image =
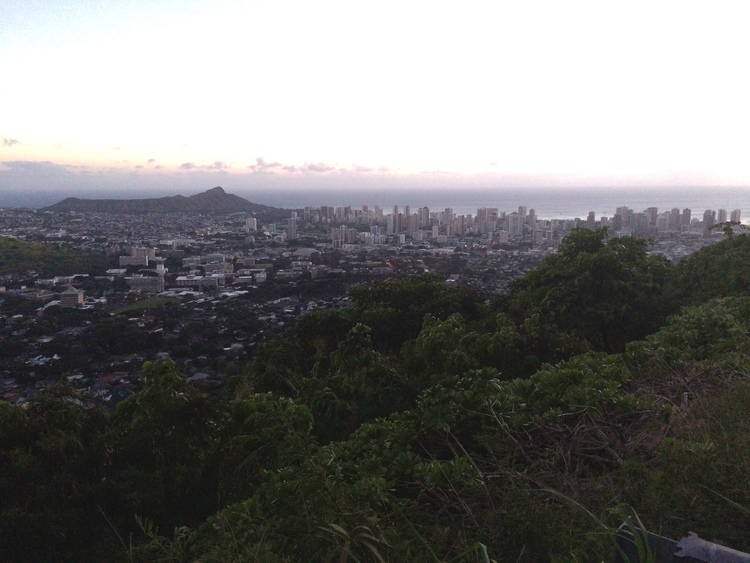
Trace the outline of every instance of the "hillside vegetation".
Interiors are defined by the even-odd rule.
[[[49,277],[57,275],[70,275],[78,273],[86,273],[103,274],[110,265],[104,253],[88,253],[59,247],[55,245],[28,242],[6,237],[0,237],[0,275],[6,275],[21,272],[35,271],[42,277]]]
[[[240,211],[251,212],[273,210],[270,207],[252,203],[245,199],[235,195],[226,193],[222,188],[217,186],[204,192],[190,196],[177,195],[158,198],[134,199],[117,200],[113,199],[82,199],[73,197],[67,198],[45,209],[55,211],[94,212],[103,213],[232,213]]]
[[[647,255],[647,243],[639,239],[606,240],[606,232],[581,230],[496,302],[428,275],[354,287],[348,308],[307,314],[286,336],[262,346],[252,364],[222,394],[208,395],[188,384],[177,365],[168,358],[143,365],[144,390],[120,404],[113,416],[79,403],[64,384],[36,397],[26,408],[0,404],[0,560],[249,561],[589,561],[610,560],[614,551],[613,531],[628,514],[665,536],[680,538],[689,531],[739,550],[750,551],[750,426],[750,348],[749,241],[746,235],[731,236],[676,266]],[[728,263],[736,266],[729,275],[718,271]],[[703,270],[696,278],[690,265]]]

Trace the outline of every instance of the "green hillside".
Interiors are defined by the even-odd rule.
[[[0,237],[0,275],[24,275],[29,271],[35,271],[42,277],[49,277],[57,275],[71,275],[77,273],[86,273],[103,274],[109,266],[106,256],[102,253],[88,253],[58,247],[58,246],[39,243],[32,243],[6,237]]]

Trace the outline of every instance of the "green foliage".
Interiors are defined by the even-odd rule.
[[[741,234],[727,237],[723,240],[685,258],[676,266],[670,290],[681,304],[696,305],[717,297],[741,296],[750,294],[750,234]]]
[[[107,416],[104,411],[87,407],[74,397],[72,389],[60,384],[47,392],[36,396],[23,408],[0,402],[0,527],[0,561],[79,559],[84,552],[95,556],[97,550],[113,548],[105,534],[104,523],[95,512],[96,504],[102,493],[100,482],[107,452],[98,442],[98,437],[106,429]],[[95,544],[90,543],[92,534],[100,540]]]
[[[558,250],[559,255],[568,260],[574,259],[581,254],[596,254],[604,250],[606,246],[607,227],[592,230],[584,228],[574,229],[560,243]]]
[[[298,399],[309,406],[315,418],[315,434],[322,443],[345,438],[362,423],[407,407],[403,399],[407,383],[401,378],[386,357],[372,349],[369,326],[358,324],[353,327],[330,355],[327,362],[317,362],[309,377],[302,379]]]
[[[403,353],[405,368],[419,383],[418,389],[422,389],[446,376],[484,368],[491,368],[499,371],[501,377],[505,379],[530,375],[538,364],[538,359],[527,351],[535,346],[534,339],[539,337],[532,333],[531,321],[519,329],[509,317],[502,313],[497,314],[491,324],[491,332],[472,330],[461,315],[457,313],[442,321],[429,314],[425,317],[422,330],[410,348]]]
[[[105,440],[108,446],[113,452],[113,463],[120,469],[112,478],[113,492],[132,514],[137,514],[167,526],[196,522],[205,517],[215,505],[218,483],[206,475],[208,455],[216,445],[216,428],[220,419],[205,395],[187,386],[184,376],[171,359],[166,358],[153,362],[145,362],[141,374],[145,383],[141,392],[119,403]]]
[[[641,517],[658,525],[663,534],[678,536],[686,530],[694,531],[703,537],[742,551],[750,550],[747,528],[750,523],[750,495],[746,485],[750,462],[750,431],[747,427],[747,413],[750,408],[750,383],[745,379],[732,382],[725,388],[713,390],[684,408],[680,415],[673,417],[668,436],[651,449],[641,448],[616,475],[625,501],[638,504]]]
[[[609,352],[622,351],[626,343],[643,337],[659,328],[674,308],[664,289],[670,268],[663,258],[647,256],[648,241],[635,237],[616,238],[604,243],[607,229],[574,229],[561,244],[560,253],[547,256],[538,268],[511,285],[511,308],[517,316],[527,317],[536,314],[559,329],[588,342],[594,349]]]
[[[460,313],[464,318],[474,320],[482,313],[476,295],[464,288],[446,285],[438,276],[431,274],[423,274],[404,279],[392,279],[379,283],[354,286],[349,290],[354,309],[365,315],[378,315],[379,319],[390,315],[393,322],[387,323],[379,332],[378,338],[389,352],[396,352],[405,341],[416,337],[421,329],[423,318],[429,314],[441,320],[455,313]],[[364,318],[362,322],[368,324],[368,319]],[[381,326],[373,323],[369,326]]]
[[[163,297],[151,297],[149,298],[139,300],[127,305],[111,311],[111,315],[118,315],[126,312],[130,313],[135,312],[142,312],[151,309],[162,309],[169,304],[179,304],[180,300],[175,298]]]
[[[309,436],[313,421],[309,409],[289,399],[279,398],[269,394],[259,394],[231,403],[230,416],[224,427],[224,433],[216,449],[214,460],[218,464],[219,486],[219,503],[223,505],[243,500],[263,485],[266,472],[300,464],[315,447]]]
[[[83,341],[87,347],[94,350],[98,349],[105,350],[112,354],[122,354],[135,353],[152,350],[158,347],[162,340],[161,333],[153,334],[122,317],[112,317],[101,320],[89,331],[84,334]]]
[[[689,396],[726,383],[729,378],[748,376],[748,359],[750,355],[750,332],[746,320],[750,312],[750,297],[714,299],[699,307],[688,307],[659,332],[642,341],[630,343],[626,358],[630,368],[633,385],[638,385],[661,397],[667,398],[674,404],[681,404],[685,392]]]
[[[62,248],[52,245],[36,243],[32,243],[0,236],[0,275],[7,274],[24,274],[28,271],[34,270],[42,277],[49,277],[59,275],[70,275],[78,273],[103,274],[109,266],[108,260],[104,254],[86,253]]]

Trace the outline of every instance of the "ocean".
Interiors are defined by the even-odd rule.
[[[478,208],[487,207],[506,212],[518,211],[520,205],[533,210],[540,219],[586,218],[590,211],[594,211],[597,218],[613,216],[617,207],[626,206],[638,212],[654,206],[661,212],[677,208],[690,208],[694,217],[702,218],[703,212],[708,209],[740,210],[743,221],[750,224],[750,187],[719,187],[683,188],[667,187],[597,188],[585,187],[553,188],[473,188],[469,186],[436,189],[396,187],[392,184],[385,187],[357,187],[349,190],[311,186],[305,189],[285,187],[245,187],[228,182],[223,185],[226,191],[255,203],[290,209],[299,209],[308,206],[350,206],[356,210],[367,204],[371,209],[377,204],[388,214],[396,204],[403,213],[404,205],[409,205],[412,214],[425,205],[432,211],[441,211],[450,208],[458,215],[476,214]],[[200,188],[178,188],[174,186],[170,189],[147,189],[85,191],[81,190],[28,190],[18,193],[0,188],[0,207],[43,207],[70,196],[89,198],[149,198],[180,194],[187,196],[201,192]]]
[[[287,208],[319,207],[323,205],[338,206],[350,206],[356,210],[367,204],[371,208],[378,204],[387,214],[396,204],[403,213],[404,205],[409,205],[412,214],[425,205],[432,211],[440,211],[451,207],[456,214],[476,214],[478,208],[488,207],[507,212],[518,211],[519,205],[534,210],[539,219],[586,218],[590,211],[594,211],[597,219],[603,216],[612,217],[617,207],[626,206],[639,213],[650,207],[655,207],[661,212],[677,208],[681,211],[685,208],[691,209],[693,217],[702,218],[703,211],[710,209],[740,210],[743,221],[750,222],[750,188],[714,187],[690,188],[573,188],[474,189],[468,188],[457,190],[354,190],[350,191],[332,190],[291,190],[261,191],[255,190],[251,193],[235,192],[239,196],[248,198],[255,203]]]

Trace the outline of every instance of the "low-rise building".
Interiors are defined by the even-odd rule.
[[[78,289],[71,286],[60,294],[60,305],[63,307],[77,307],[83,304],[85,295],[83,290]]]
[[[137,275],[125,278],[129,288],[134,291],[138,291],[144,293],[158,293],[164,291],[164,278],[160,276],[152,276]]]

